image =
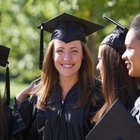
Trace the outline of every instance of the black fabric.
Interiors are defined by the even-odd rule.
[[[4,95],[4,101],[5,99],[4,104],[5,106],[9,106],[10,104],[10,75],[9,68],[7,65],[6,70],[6,81]]]
[[[0,45],[0,66],[5,67],[6,67],[6,72],[5,76],[6,74],[5,78],[6,76],[5,81],[6,82],[5,85],[4,99],[3,104],[4,102],[4,106],[9,106],[10,104],[10,74],[8,64],[9,64],[8,59],[9,54],[10,52],[10,48],[6,47],[2,45]]]
[[[114,49],[121,55],[123,54],[124,50],[124,45],[125,37],[128,31],[128,29],[124,27],[120,24],[113,20],[107,17],[104,18],[108,19],[111,23],[112,22],[117,25],[117,27],[105,37],[101,43],[102,46],[104,44],[109,45]]]
[[[78,91],[78,87],[77,82],[72,88],[67,95],[64,102],[61,99],[61,89],[58,83],[54,88],[52,92],[52,95],[47,102],[47,106],[44,110],[40,110],[36,109],[35,105],[38,97],[34,97],[31,102],[27,99],[19,108],[19,110],[20,116],[17,115],[17,113],[14,114],[17,118],[14,122],[15,128],[18,124],[19,126],[18,117],[21,120],[20,124],[23,123],[27,126],[25,127],[27,128],[23,127],[23,131],[19,131],[16,129],[12,131],[15,136],[25,133],[24,134],[24,140],[28,139],[29,140],[84,140],[84,138],[86,134],[84,134],[86,129],[84,119],[88,116],[88,112],[94,112],[92,111],[87,111],[87,110],[86,106],[76,107],[74,106],[77,102],[79,98]],[[16,134],[14,131],[16,130]],[[26,114],[28,113],[29,115]],[[88,122],[89,124],[89,119]],[[26,131],[26,136],[25,134]]]
[[[62,41],[66,42],[70,42],[76,40],[81,40],[85,42],[85,37],[103,28],[102,26],[89,21],[83,19],[72,15],[67,13],[63,13],[45,22],[38,26],[39,29],[43,28],[42,29],[51,33],[56,34],[56,33],[52,33],[57,31],[57,36],[55,35],[55,38],[62,39]],[[77,37],[75,34],[72,34],[77,32],[78,31]],[[76,24],[74,25],[74,27],[72,23]],[[54,36],[53,34],[52,38],[52,40]],[[63,29],[63,33],[62,31]],[[70,32],[70,36],[69,34]],[[81,36],[80,34],[81,32]]]
[[[97,95],[96,97],[98,98],[96,99],[97,103],[95,107],[94,105],[94,102],[93,102],[95,97],[92,96],[91,98],[91,102],[90,103],[86,105],[85,109],[85,113],[83,114],[85,114],[84,125],[85,129],[84,130],[84,135],[86,136],[88,134],[95,124],[92,120],[92,124],[91,121],[91,120],[93,117],[97,112],[97,110],[98,110],[102,107],[104,103],[104,99],[102,95],[102,85],[101,80],[100,82],[97,78],[95,81],[96,81],[95,91]]]
[[[133,107],[130,113],[131,113],[131,114],[136,120],[139,125],[140,125],[140,90],[139,88],[136,92],[137,96],[137,98],[136,98],[134,103],[133,106]]]
[[[12,135],[11,137],[12,129],[12,120],[13,122],[12,113],[13,109],[8,106],[5,106],[4,109],[5,116],[7,121],[8,132],[8,136],[7,140],[12,140]]]
[[[86,42],[85,33],[85,29],[80,25],[76,23],[70,22],[60,22],[59,24],[53,32],[51,38],[52,39],[58,39],[66,43],[76,40],[80,40],[84,42]]]
[[[90,133],[87,135],[86,140],[139,140],[140,138],[140,127],[136,121],[131,115],[125,108],[121,103],[119,100],[116,100],[109,110],[108,110],[98,123],[94,126]]]
[[[40,36],[40,48],[39,61],[39,69],[42,69],[43,62],[44,56],[44,41],[43,43],[44,39],[44,34],[43,29],[41,29]]]
[[[4,140],[10,140],[12,139],[11,135],[12,119],[12,109],[9,107],[10,103],[10,81],[9,70],[8,63],[9,65],[8,58],[10,52],[10,48],[6,47],[2,45],[0,45],[0,66],[5,67],[6,67],[6,83],[5,87],[4,98],[2,102],[3,104],[4,105],[0,105],[1,106],[2,106],[2,110],[0,110],[4,112],[4,116],[6,121],[6,123],[4,127],[8,129],[4,131],[8,132],[6,133],[7,135]],[[0,99],[1,101],[2,99],[0,97]],[[5,123],[4,121],[3,123]],[[1,137],[0,139],[2,139]]]
[[[8,64],[8,58],[10,50],[11,49],[2,45],[0,45],[0,66],[6,67],[6,64]]]

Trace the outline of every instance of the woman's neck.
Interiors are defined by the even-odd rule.
[[[62,99],[64,100],[66,96],[69,91],[69,90],[73,87],[74,83],[75,85],[78,80],[78,78],[71,78],[65,77],[67,78],[62,77],[64,78],[60,78],[60,83],[62,90]]]

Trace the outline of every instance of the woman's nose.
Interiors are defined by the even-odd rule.
[[[96,66],[96,70],[100,71],[99,70],[99,62]]]
[[[71,60],[71,54],[69,53],[65,53],[64,56],[64,60],[67,61]]]
[[[126,60],[126,56],[127,58],[126,53],[127,49],[122,55],[123,56],[121,56],[123,60]]]

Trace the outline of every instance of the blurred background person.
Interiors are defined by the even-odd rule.
[[[5,77],[6,82],[5,87],[5,91],[3,95],[1,90],[0,93],[0,139],[3,140],[9,140],[12,138],[10,137],[11,131],[11,119],[12,111],[9,106],[10,104],[10,79],[9,75],[8,58],[10,50],[10,48],[8,48],[2,45],[0,45],[0,66],[5,67],[6,67],[6,77],[5,75],[6,79]]]

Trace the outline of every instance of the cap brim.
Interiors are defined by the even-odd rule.
[[[112,19],[106,16],[103,17],[116,25],[124,30],[128,30],[128,29],[119,23]]]

